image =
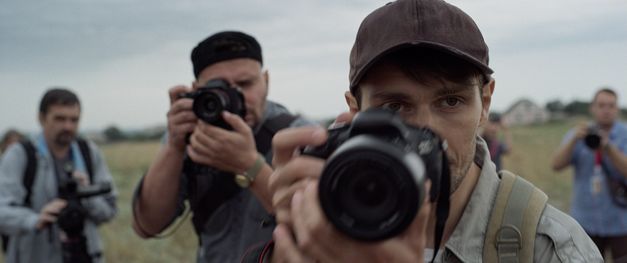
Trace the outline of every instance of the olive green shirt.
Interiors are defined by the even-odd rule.
[[[479,179],[467,205],[454,231],[446,244],[441,256],[441,262],[483,262],[482,256],[485,237],[490,217],[495,201],[500,180],[494,164],[491,162],[486,144],[482,139],[477,138],[477,151],[474,162],[482,168]],[[596,246],[576,221],[568,215],[548,204],[541,215],[537,229],[534,252],[534,262],[604,262]]]

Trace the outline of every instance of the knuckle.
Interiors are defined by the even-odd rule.
[[[304,233],[301,235],[299,235],[297,241],[299,249],[303,250],[304,251],[310,251],[314,249],[315,243],[309,233]]]

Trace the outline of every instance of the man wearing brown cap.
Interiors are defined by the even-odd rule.
[[[274,133],[283,128],[310,124],[302,118],[292,115],[282,106],[266,99],[268,92],[268,72],[262,68],[263,62],[260,44],[251,36],[237,31],[225,31],[213,35],[202,41],[192,51],[191,58],[196,79],[193,87],[177,86],[169,89],[170,109],[167,115],[168,125],[167,139],[145,176],[138,185],[133,201],[134,222],[133,227],[137,234],[144,238],[153,237],[164,230],[185,210],[184,201],[188,199],[193,216],[192,221],[199,238],[198,262],[237,262],[247,247],[270,238],[275,225],[271,214],[270,195],[267,189],[267,182],[272,169],[266,160],[271,160],[271,141]]]
[[[446,142],[441,144],[450,167],[450,187],[446,184],[448,175],[438,178],[429,173],[430,180],[420,186],[424,192],[441,191],[436,198],[424,198],[415,215],[401,232],[389,238],[373,240],[350,238],[346,226],[360,227],[356,214],[369,211],[346,212],[336,221],[330,220],[330,211],[322,208],[323,181],[317,181],[326,168],[324,160],[306,155],[294,155],[295,150],[307,146],[320,146],[330,137],[323,129],[307,127],[284,130],[274,138],[274,170],[270,182],[278,225],[274,233],[274,246],[268,245],[258,254],[261,260],[277,262],[421,262],[425,261],[448,262],[603,262],[598,251],[582,229],[572,218],[546,203],[546,195],[524,180],[509,173],[498,174],[490,158],[486,144],[478,135],[479,128],[486,122],[495,82],[491,76],[493,71],[488,65],[488,48],[473,19],[456,7],[440,0],[398,0],[375,10],[361,23],[350,57],[350,90],[345,95],[350,112],[339,116],[336,122],[363,122],[364,111],[379,108],[394,111],[406,124],[431,130]],[[349,202],[375,206],[376,195],[387,195],[391,193],[377,192],[378,184],[367,184],[364,190],[372,195],[356,195],[354,200],[337,199],[336,203]],[[374,171],[362,171],[352,175],[362,177]],[[380,176],[391,178],[392,174],[382,169]],[[380,215],[373,213],[373,221]],[[354,237],[363,233],[350,233]],[[367,127],[375,132],[377,127]],[[435,164],[424,162],[427,167]],[[386,228],[385,222],[378,226]]]

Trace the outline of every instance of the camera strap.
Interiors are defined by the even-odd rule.
[[[614,204],[622,208],[627,208],[627,185],[622,180],[611,175],[611,172],[607,164],[602,157],[601,151],[599,149],[596,154],[597,155],[596,162],[601,166],[603,173],[607,179],[607,185],[610,192],[611,198]]]
[[[435,262],[436,257],[442,241],[445,225],[449,214],[450,202],[450,191],[451,179],[450,168],[445,154],[442,161],[442,169],[443,173],[439,185],[435,186],[439,191],[436,208],[436,226],[434,240],[434,251],[433,256],[431,262]]]

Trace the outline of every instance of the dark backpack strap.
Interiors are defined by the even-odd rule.
[[[271,119],[265,121],[263,125],[260,129],[255,136],[257,151],[265,155],[271,149],[272,139],[275,133],[284,128],[288,127],[298,116],[287,113],[283,113]]]
[[[78,137],[77,136],[76,140],[78,144],[80,152],[83,158],[84,162],[85,163],[90,182],[93,183],[93,179],[94,175],[93,170],[93,165],[91,155],[91,151],[89,147],[88,143],[85,139]]]
[[[611,175],[611,171],[606,162],[602,157],[601,161],[602,173],[605,175],[608,189],[610,191],[610,195],[614,204],[622,208],[627,208],[627,184],[623,180]]]
[[[187,176],[187,185],[188,197],[190,208],[193,213],[192,218],[192,223],[196,232],[199,236],[202,232],[205,224],[209,219],[213,212],[217,210],[220,205],[232,197],[242,189],[236,185],[233,179],[234,175],[214,168],[195,164],[188,156],[184,162],[185,177]],[[208,194],[210,191],[212,194]]]
[[[24,149],[26,154],[26,160],[27,160],[22,180],[23,186],[26,191],[26,194],[24,198],[23,206],[30,207],[31,203],[31,199],[32,187],[35,178],[37,167],[36,149],[30,140],[24,140],[20,142],[20,143]]]

